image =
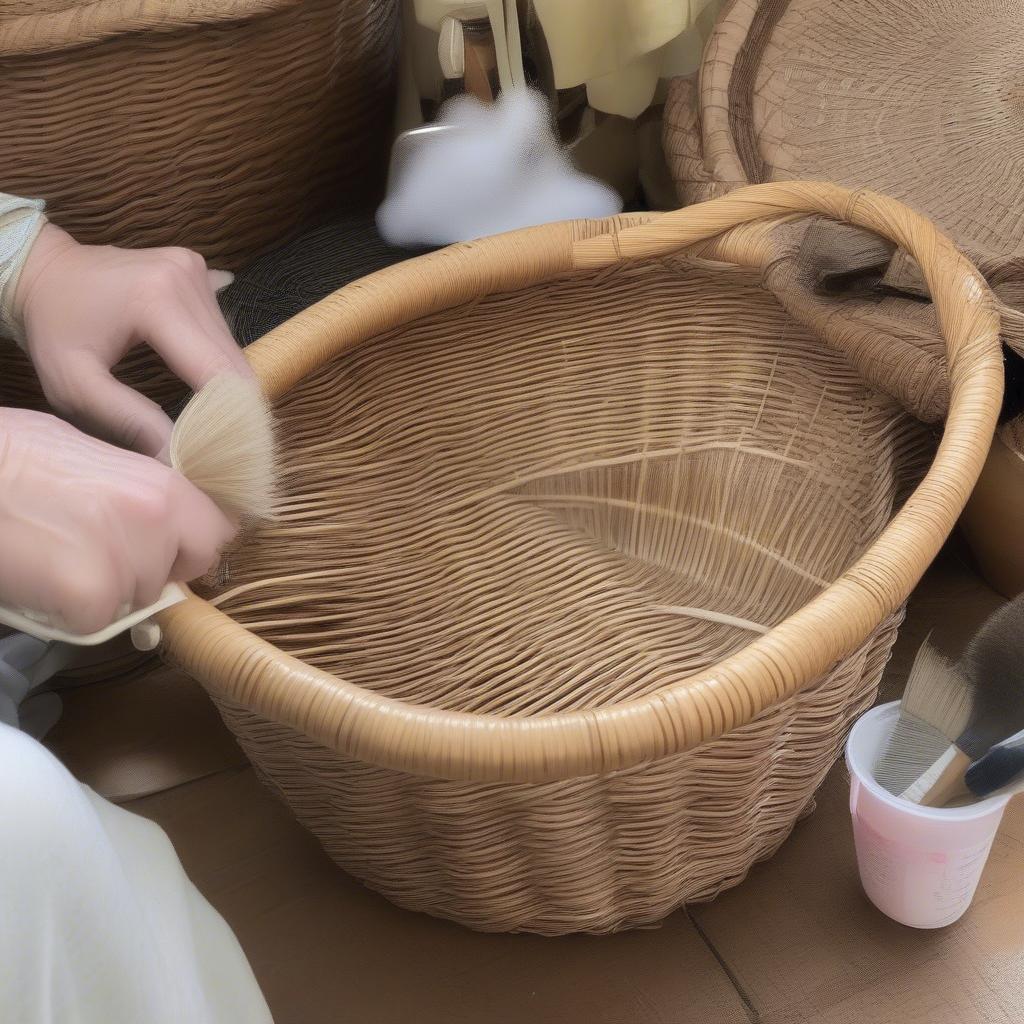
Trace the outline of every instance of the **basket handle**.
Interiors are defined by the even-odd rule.
[[[560,272],[664,255],[757,220],[815,213],[858,224],[888,237],[916,256],[932,293],[948,353],[951,397],[946,431],[927,476],[866,553],[827,589],[772,630],[717,665],[644,696],[597,709],[528,717],[503,717],[444,711],[383,697],[286,656],[196,595],[159,615],[168,655],[216,694],[296,730],[343,755],[388,768],[441,778],[511,782],[558,780],[628,768],[690,749],[743,725],[825,673],[903,604],[953,527],[981,471],[997,419],[1003,383],[997,316],[989,290],[978,272],[929,221],[888,197],[806,181],[752,186],[626,229],[589,238],[574,238],[572,225],[553,225],[450,248],[372,275],[311,308],[248,351],[269,393],[280,394],[312,368],[352,346],[429,311],[451,307],[469,298],[549,278]]]

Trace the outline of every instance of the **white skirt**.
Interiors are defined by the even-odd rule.
[[[39,743],[13,728],[0,724],[0,1019],[7,1024],[264,1024],[272,1019],[243,952],[227,924],[188,880],[166,834],[155,824],[111,804],[83,786]]]

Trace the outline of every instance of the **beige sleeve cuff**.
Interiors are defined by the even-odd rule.
[[[23,345],[24,339],[20,324],[15,320],[12,310],[14,296],[20,274],[32,245],[46,220],[43,211],[45,204],[40,200],[26,199],[0,192],[0,335],[11,338]]]

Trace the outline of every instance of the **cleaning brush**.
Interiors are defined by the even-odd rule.
[[[214,501],[222,510],[242,519],[268,519],[272,517],[276,498],[277,466],[273,415],[262,389],[254,382],[238,376],[225,374],[215,378],[194,395],[175,422],[169,452],[171,465]]]
[[[964,777],[964,781],[967,788],[975,797],[984,798],[998,791],[1017,792],[1024,788],[1024,729],[1022,731],[995,745],[983,756],[970,765]]]
[[[276,497],[277,463],[273,413],[258,383],[233,375],[217,376],[192,397],[174,424],[169,452],[171,465],[213,500],[223,510],[243,522],[272,518]],[[99,644],[131,629],[137,645],[147,650],[156,645],[159,634],[154,629],[135,631],[156,613],[186,598],[185,590],[170,582],[154,604],[130,612],[104,629],[90,635],[72,634],[59,628],[49,617],[34,612],[0,607],[0,623],[39,639],[88,646]]]
[[[943,806],[956,797],[970,794],[964,777],[971,763],[985,756],[993,746],[1024,729],[1024,594],[1002,607],[989,618],[971,642],[958,667],[967,684],[967,702],[942,719],[941,730],[956,738],[952,744],[917,781],[901,794],[904,799],[927,806]],[[936,717],[926,715],[935,725]]]
[[[896,724],[874,767],[874,777],[890,794],[899,795],[913,785],[921,775],[945,753],[962,728],[963,719],[969,712],[969,687],[958,667],[945,657],[926,638],[915,657],[903,695]]]

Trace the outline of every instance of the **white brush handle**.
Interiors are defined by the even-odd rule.
[[[57,641],[78,646],[95,646],[106,642],[130,630],[149,619],[155,614],[184,600],[187,594],[177,583],[168,583],[157,601],[147,607],[133,611],[115,621],[103,629],[90,634],[73,634],[57,627],[47,618],[22,611],[18,611],[0,606],[0,623],[45,641]]]

